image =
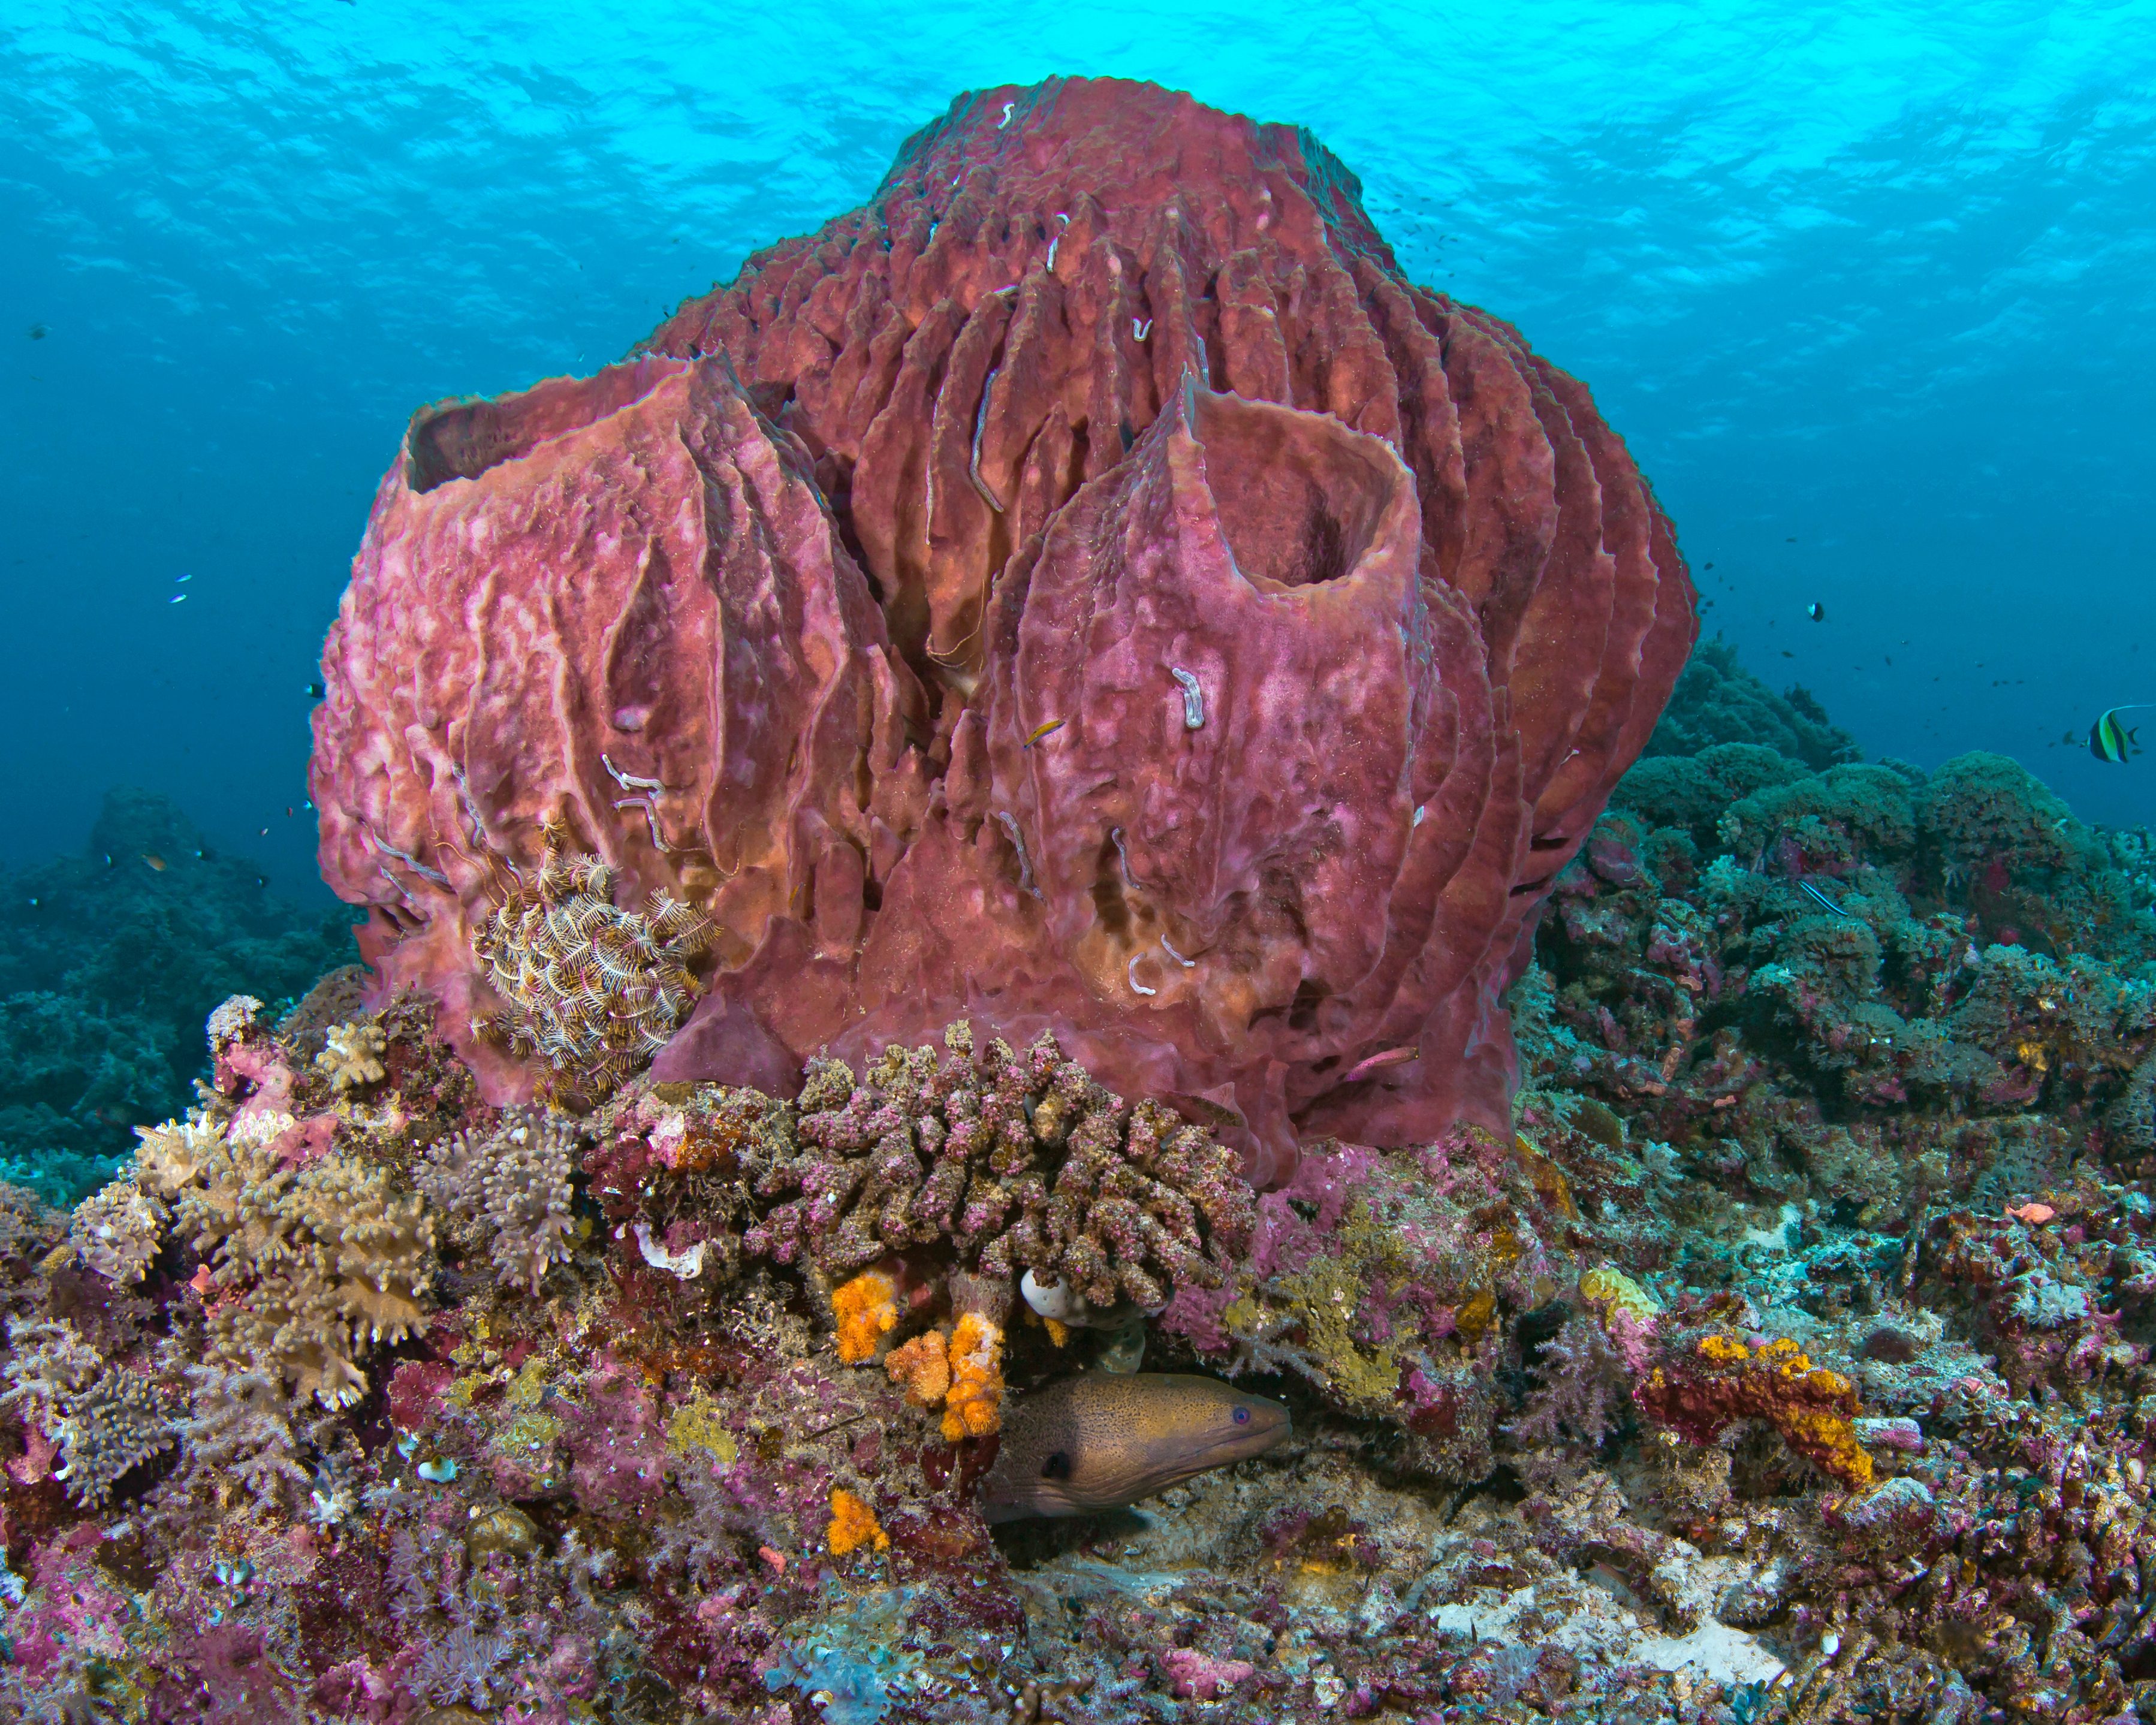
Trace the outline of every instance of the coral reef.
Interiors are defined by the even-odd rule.
[[[372,879],[373,979],[331,968],[304,997],[280,947],[204,1014],[207,1065],[191,1098],[126,1101],[134,1162],[59,1209],[0,1183],[0,1717],[357,1725],[966,1725],[1671,1721],[1675,1725],[2113,1725],[2156,1718],[2156,878],[2148,834],[2089,829],[2011,762],[1866,762],[1801,690],[1774,697],[1717,644],[1694,659],[1655,747],[1614,786],[1691,624],[1657,516],[1579,392],[1486,318],[1399,285],[1339,169],[1306,141],[1112,85],[976,96],[913,145],[870,210],[765,255],[614,372],[415,420],[332,649],[344,675],[324,719],[325,851],[346,891]],[[490,657],[434,608],[516,591],[456,562],[476,523],[527,564],[585,572],[607,634]],[[1385,593],[1427,607],[1409,669],[1371,646]],[[1368,701],[1310,671],[1301,647],[1363,653]],[[1112,542],[1158,583],[1149,619],[1097,560]],[[449,702],[385,680],[413,630]],[[1505,1096],[1496,999],[1505,983],[1522,1082]],[[1599,593],[1592,655],[1552,614]],[[1383,762],[1389,802],[1322,756]]]
[[[2123,1720],[2156,1714],[2156,1624],[2144,1609],[2156,1409],[2156,1147],[2148,1127],[2156,977],[2139,835],[2082,831],[1995,763],[1821,768],[1728,741],[1642,764],[1565,874],[1512,999],[1527,1071],[1507,1132],[1463,1122],[1405,1147],[1314,1137],[1274,1190],[1247,1185],[1227,1144],[1152,1096],[1122,1097],[1051,1035],[1021,1046],[954,1023],[942,1042],[770,1073],[770,1088],[637,1076],[588,1114],[490,1104],[423,999],[363,1006],[332,976],[302,1011],[233,999],[212,1015],[210,1076],[186,1117],[141,1129],[134,1168],[67,1215],[1,1191],[0,1711],[31,1719],[604,1722],[830,1722],[1496,1720]],[[1276,1410],[1283,1435],[1224,1468],[1188,1472],[1195,1404]],[[341,1084],[331,1034],[361,1024],[380,1075]],[[1075,1448],[1051,1413],[1071,1403],[1110,1409]],[[2000,938],[2040,903],[2043,950]]]
[[[561,965],[576,926],[503,900],[572,833],[633,906],[692,905],[717,924],[707,991],[655,1068],[662,1080],[778,1086],[812,1053],[853,1062],[968,1016],[1024,1046],[1043,1028],[1112,1089],[1152,1097],[1230,1137],[1260,1184],[1289,1178],[1303,1141],[1332,1132],[1404,1147],[1465,1117],[1502,1126],[1512,1062],[1499,996],[1535,910],[1650,732],[1695,636],[1694,593],[1667,521],[1584,388],[1530,352],[1507,324],[1407,282],[1360,205],[1353,177],[1306,133],[1226,116],[1150,85],[1059,80],[970,95],[909,142],[870,203],[756,257],[732,285],[684,305],[625,363],[510,397],[423,409],[382,490],[326,655],[312,772],[326,879],[370,915],[362,947],[393,984],[425,987],[496,1103],[568,1076],[598,1101],[671,1027],[671,996],[601,1045],[541,1009],[593,999]],[[480,1029],[507,1015],[510,1042],[486,1048]]]
[[[846,1274],[893,1250],[949,1240],[969,1269],[1005,1281],[1022,1269],[1065,1277],[1086,1301],[1106,1308],[1123,1297],[1158,1308],[1175,1285],[1219,1287],[1254,1223],[1250,1191],[1224,1147],[1156,1102],[1130,1106],[1064,1055],[1055,1037],[1045,1031],[1022,1056],[998,1038],[976,1064],[970,1024],[948,1029],[944,1050],[890,1048],[859,1077],[840,1062],[814,1063],[798,1102],[793,1154],[778,1153],[754,1183],[759,1198],[786,1198],[746,1235],[747,1248],[788,1264],[802,1256],[830,1275]]]
[[[64,1207],[105,1183],[131,1150],[130,1125],[173,1113],[192,1100],[191,1081],[205,1073],[203,1020],[215,1004],[245,988],[287,1005],[352,952],[348,912],[305,912],[272,896],[252,864],[218,854],[170,800],[136,789],[109,792],[82,856],[56,860],[12,875],[0,892],[0,1176]]]
[[[451,1219],[482,1236],[496,1270],[506,1280],[525,1283],[536,1296],[550,1266],[568,1261],[573,1224],[572,1178],[578,1128],[570,1119],[513,1108],[487,1133],[462,1131],[429,1149],[426,1165],[415,1173],[419,1189]]]
[[[1814,772],[1861,757],[1855,740],[1847,731],[1833,725],[1815,697],[1799,685],[1778,695],[1739,663],[1735,647],[1719,635],[1700,644],[1684,668],[1643,752],[1644,758],[1705,757],[1718,747],[1735,747],[1763,750]]]

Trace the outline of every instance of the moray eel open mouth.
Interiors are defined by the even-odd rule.
[[[1135,1502],[1199,1473],[1262,1454],[1288,1437],[1292,1428],[1289,1410],[1280,1403],[1241,1392],[1219,1380],[1194,1375],[1090,1373],[1062,1379],[1029,1396],[1007,1414],[997,1458],[983,1481],[983,1510],[988,1522],[1087,1513]]]

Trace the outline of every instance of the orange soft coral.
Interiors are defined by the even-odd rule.
[[[978,1313],[968,1312],[960,1317],[948,1343],[947,1354],[951,1378],[942,1425],[942,1434],[949,1442],[986,1435],[999,1430],[1004,1384],[1000,1367],[1003,1333],[999,1327]]]
[[[1688,1344],[1672,1343],[1636,1393],[1640,1406],[1651,1419],[1697,1443],[1707,1444],[1740,1419],[1757,1418],[1774,1425],[1790,1447],[1847,1486],[1867,1490],[1874,1481],[1872,1463],[1857,1440],[1851,1419],[1859,1408],[1854,1387],[1845,1376],[1815,1366],[1795,1343],[1783,1338],[1751,1348],[1736,1336],[1717,1331],[1692,1337]]]
[[[827,1543],[833,1555],[843,1557],[865,1544],[879,1552],[888,1550],[891,1542],[870,1507],[860,1497],[842,1487],[834,1487],[830,1496],[832,1514],[827,1533]]]
[[[942,1402],[951,1386],[951,1369],[943,1333],[932,1330],[916,1337],[892,1350],[885,1358],[886,1369],[893,1381],[904,1386],[906,1402],[916,1408],[932,1409]]]
[[[895,1327],[897,1317],[896,1281],[885,1272],[870,1270],[852,1278],[833,1291],[832,1301],[837,1327],[836,1347],[841,1362],[858,1364],[873,1358],[882,1337]]]

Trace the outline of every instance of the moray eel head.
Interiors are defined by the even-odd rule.
[[[1091,1373],[1065,1378],[1037,1392],[1006,1413],[998,1455],[983,1482],[983,1514],[990,1523],[1032,1517],[1073,1516],[1129,1504],[1208,1470],[1261,1454],[1285,1439],[1291,1430],[1289,1410],[1278,1402],[1240,1392],[1224,1382],[1195,1375]]]

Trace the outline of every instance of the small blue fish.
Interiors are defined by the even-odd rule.
[[[1825,613],[1823,603],[1817,602],[1812,602],[1806,606],[1806,614],[1810,619],[1815,622],[1823,621]]]
[[[173,595],[170,602],[175,604],[184,601],[188,596],[183,593]]]
[[[2124,726],[2116,716],[2120,711],[2148,710],[2148,704],[2138,704],[2106,710],[2091,726],[2087,742],[2091,752],[2100,761],[2122,765],[2132,754],[2141,752],[2138,740],[2138,730]]]

